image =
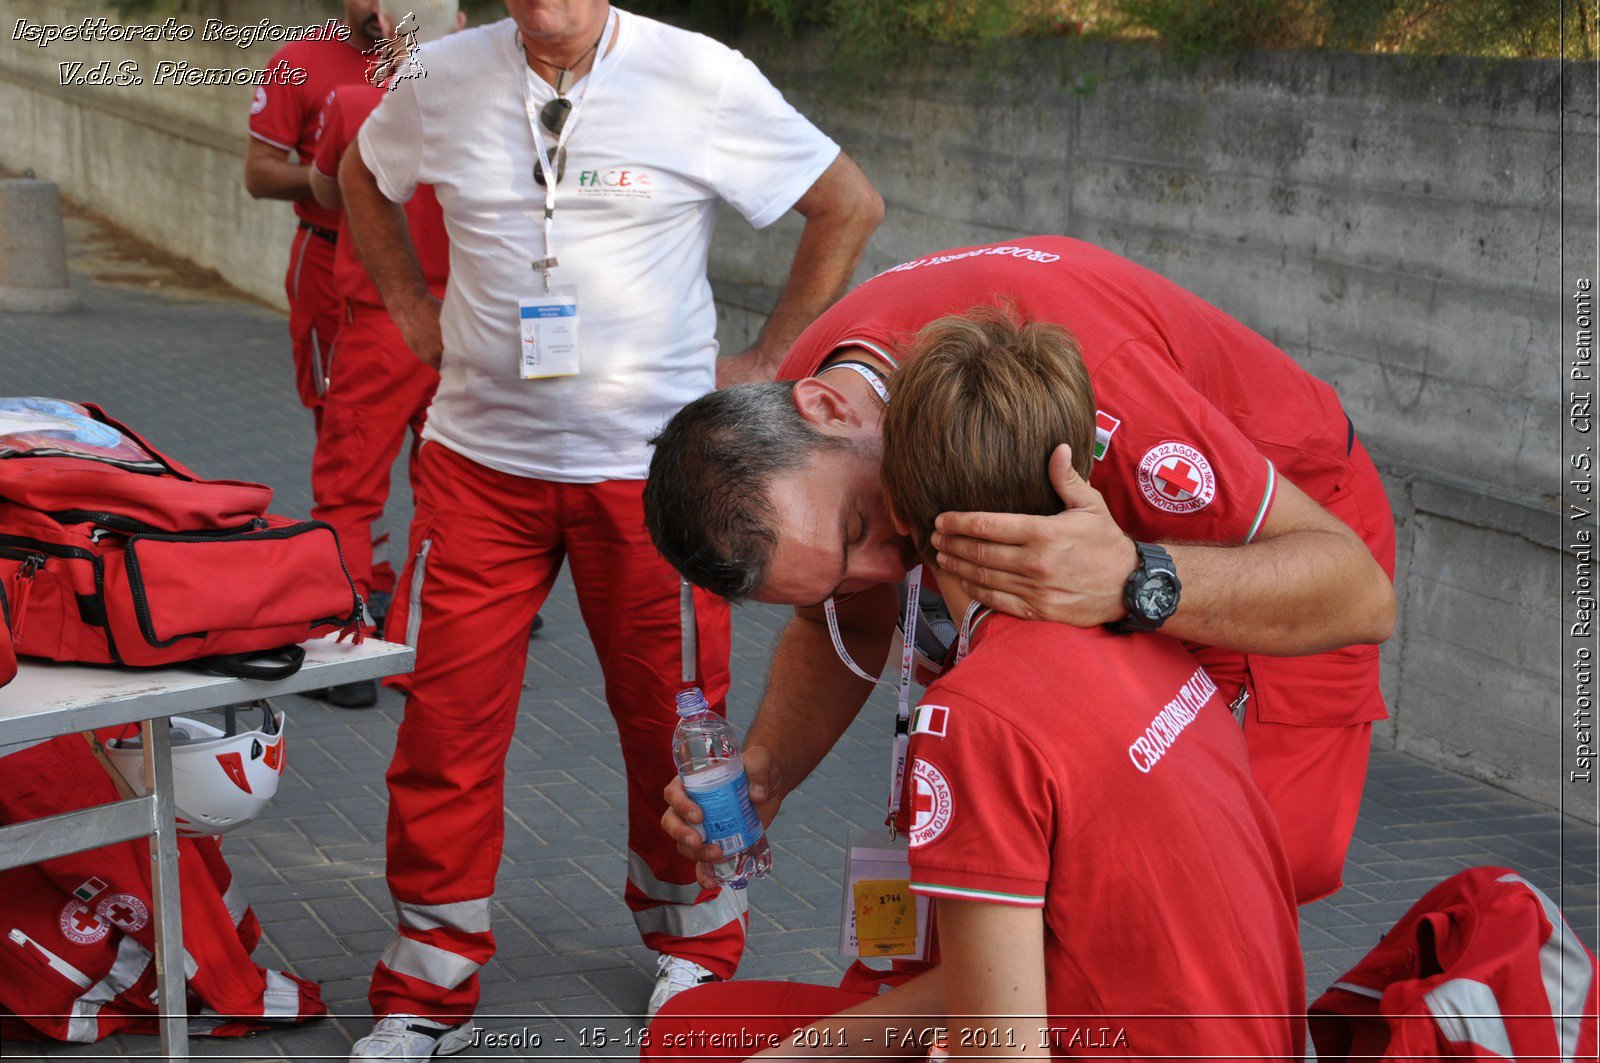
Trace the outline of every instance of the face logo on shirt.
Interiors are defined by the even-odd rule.
[[[1216,478],[1209,461],[1199,450],[1180,442],[1168,441],[1151,448],[1140,461],[1138,476],[1139,487],[1146,501],[1156,508],[1176,514],[1190,514],[1202,510],[1212,502],[1216,493]]]
[[[113,893],[102,898],[95,906],[95,913],[105,921],[128,933],[141,931],[149,923],[149,911],[144,902],[134,895],[126,893]]]
[[[953,793],[943,773],[935,766],[919,758],[913,762],[912,773],[911,813],[912,819],[909,840],[911,847],[924,846],[936,840],[949,827],[953,813]]]
[[[649,172],[634,168],[617,168],[606,170],[583,170],[578,174],[578,196],[649,198],[653,197],[653,177]]]
[[[257,115],[264,111],[268,103],[268,97],[263,86],[258,86],[255,90],[250,110],[251,115]]]
[[[110,925],[107,921],[95,914],[88,904],[72,899],[67,902],[59,917],[59,928],[63,936],[71,942],[82,945],[93,944],[105,938],[109,933]]]
[[[910,731],[912,735],[925,734],[941,738],[946,736],[950,712],[949,707],[929,704],[921,704],[914,708]]]

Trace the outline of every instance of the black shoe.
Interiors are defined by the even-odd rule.
[[[368,617],[375,629],[372,633],[372,637],[380,640],[384,638],[387,617],[392,601],[392,594],[380,591],[371,591],[366,604]]]
[[[545,625],[542,614],[536,614],[531,627],[530,634],[530,638],[537,635]]]
[[[363,680],[331,687],[316,691],[308,691],[307,695],[327,702],[337,707],[348,709],[364,708],[374,706],[377,700],[377,682],[373,680]]]

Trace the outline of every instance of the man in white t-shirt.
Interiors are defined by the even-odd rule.
[[[681,656],[677,576],[658,556],[643,525],[641,496],[649,439],[679,407],[718,385],[771,377],[794,337],[842,292],[883,205],[860,171],[740,54],[704,37],[610,8],[605,0],[507,0],[512,18],[425,45],[366,125],[340,168],[341,188],[357,246],[407,344],[443,375],[424,432],[408,561],[386,631],[417,648],[417,670],[394,684],[408,694],[389,781],[388,879],[401,925],[375,970],[370,997],[379,1024],[352,1058],[403,1058],[456,1051],[470,1043],[480,968],[494,952],[489,914],[503,833],[504,767],[524,678],[528,627],[567,557],[621,739],[628,784],[628,872],[625,896],[646,945],[661,954],[651,1011],[679,988],[734,973],[744,944],[744,894],[701,890],[692,866],[660,831]],[[718,199],[761,228],[794,208],[807,219],[781,298],[754,346],[718,360],[706,259]],[[420,182],[434,186],[451,243],[451,277],[442,307],[422,283],[399,206]],[[719,708],[728,688],[729,617],[726,602],[697,591],[698,682]],[[561,743],[562,728],[591,726],[553,697],[531,758]],[[573,809],[575,833],[598,818]]]

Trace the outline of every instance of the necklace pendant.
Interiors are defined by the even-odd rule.
[[[555,89],[558,96],[565,96],[576,80],[573,69],[563,68],[558,70]]]

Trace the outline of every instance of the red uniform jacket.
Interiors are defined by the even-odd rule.
[[[1520,876],[1504,868],[1482,867],[1455,874],[1422,897],[1364,960],[1340,979],[1311,1006],[1311,1028],[1319,1060],[1453,1058],[1594,1060],[1597,1053],[1595,957],[1571,931],[1554,902]]]
[[[156,1034],[154,928],[150,854],[145,840],[134,840],[6,871],[0,876],[0,1037],[92,1043],[119,1031]],[[249,956],[260,935],[260,925],[236,889],[216,838],[179,838],[179,865],[191,1034],[235,1036],[264,1029],[266,1023],[297,1023],[326,1013],[317,984],[256,965]],[[0,754],[0,823],[12,823],[119,800],[117,789],[82,737],[74,734]]]

